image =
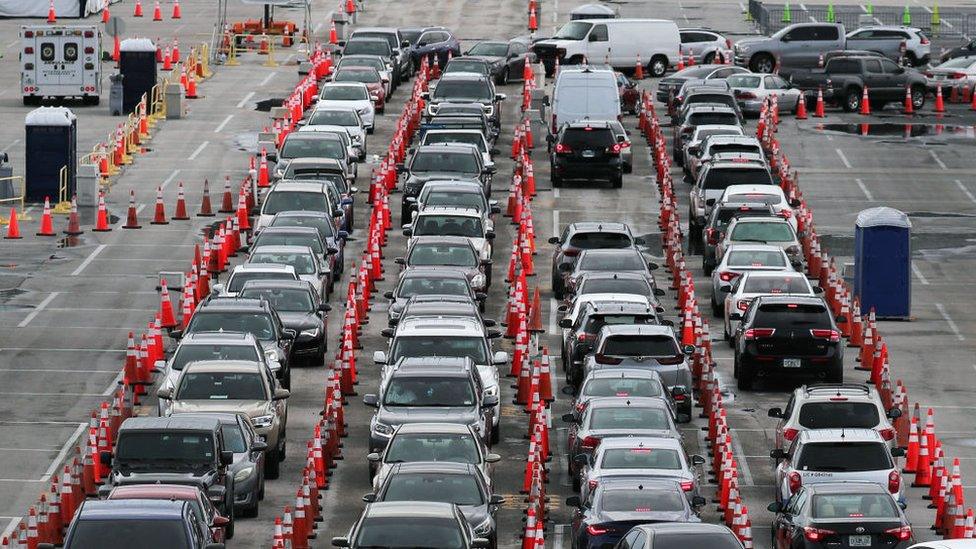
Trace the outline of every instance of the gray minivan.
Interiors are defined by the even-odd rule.
[[[566,67],[561,69],[554,86],[551,104],[551,131],[554,135],[562,125],[583,119],[598,120],[617,120],[621,112],[617,82],[614,72],[608,67],[598,67],[586,65],[578,67]]]

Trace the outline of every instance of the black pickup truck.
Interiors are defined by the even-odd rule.
[[[840,105],[846,112],[857,111],[861,108],[863,89],[867,87],[871,108],[880,108],[890,102],[904,102],[907,87],[911,89],[914,110],[921,108],[925,104],[926,79],[922,73],[910,68],[901,67],[889,59],[871,56],[838,56],[830,59],[823,69],[803,70],[794,71],[791,75],[791,83],[804,92],[808,105],[814,104],[818,90],[822,89],[825,102]]]

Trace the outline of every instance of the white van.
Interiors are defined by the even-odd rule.
[[[550,39],[538,41],[533,46],[533,51],[546,67],[547,74],[552,74],[556,58],[563,65],[590,63],[606,63],[615,68],[630,70],[634,68],[639,56],[650,76],[659,77],[664,75],[668,68],[677,63],[681,38],[675,21],[652,19],[582,19],[568,22]]]
[[[550,130],[554,135],[561,125],[582,119],[599,120],[618,120],[621,113],[616,77],[612,69],[606,66],[598,67],[583,65],[578,67],[569,67],[561,69],[554,85],[550,104],[551,118]]]

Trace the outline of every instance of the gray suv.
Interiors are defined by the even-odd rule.
[[[837,23],[797,23],[786,27],[768,37],[749,38],[738,41],[734,46],[734,57],[736,65],[747,67],[757,73],[772,73],[778,66],[780,74],[787,74],[790,70],[800,68],[817,68],[821,56],[829,51],[845,49],[846,41],[844,25]]]

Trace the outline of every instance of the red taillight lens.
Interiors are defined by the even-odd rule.
[[[789,473],[788,480],[788,485],[791,493],[796,493],[802,485],[802,478],[799,472],[793,472]]]
[[[619,155],[619,152],[620,154],[622,148],[620,143],[616,143],[609,147],[608,147],[606,152],[611,155]]]
[[[601,354],[597,354],[595,357],[595,361],[601,364],[613,365],[617,365],[622,362],[622,358],[611,357]]]
[[[732,40],[727,38],[726,41],[726,48],[731,49],[733,48],[733,45]]]
[[[694,488],[694,483],[691,481],[684,481],[680,483],[683,491],[688,492],[692,491]]]
[[[892,428],[887,428],[879,431],[879,433],[882,437],[886,441],[895,439],[896,434],[896,430]]]
[[[595,337],[592,335],[584,333],[580,333],[577,337],[577,341],[580,342],[586,342],[590,341]]]
[[[33,54],[34,52],[34,51],[33,47],[25,47],[25,54]]]
[[[596,525],[588,525],[586,529],[589,535],[601,535],[606,533],[610,530],[608,528],[604,528]]]
[[[947,78],[955,80],[956,79],[961,79],[966,77],[966,74],[961,72],[955,72],[948,75]]]
[[[626,141],[619,143],[620,148],[623,149],[627,149],[631,147],[631,142],[627,141]]]
[[[783,431],[783,436],[786,441],[792,442],[796,437],[799,433],[798,429],[788,428]]]
[[[33,38],[34,36],[34,32],[32,31],[25,31],[24,33],[24,37],[27,38]]]
[[[743,337],[747,340],[752,340],[767,337],[771,337],[775,333],[775,329],[771,328],[753,328],[745,331]]]
[[[926,37],[921,37],[920,40],[920,44],[922,45],[926,45],[930,44],[930,40]]]
[[[84,37],[87,38],[93,38],[94,36],[94,31],[90,31],[90,30],[84,32]]]
[[[750,304],[751,300],[740,300],[737,305],[738,310],[743,311],[743,312],[747,310]]]
[[[663,365],[673,365],[680,364],[685,361],[685,355],[676,355],[674,356],[657,357],[655,360],[660,364]]]
[[[726,272],[719,272],[719,279],[725,282],[729,282],[740,276],[740,273],[732,272],[724,271]]]
[[[90,47],[86,47],[84,50],[84,53],[89,55],[94,54],[94,48]]]
[[[885,533],[890,535],[894,537],[900,541],[906,541],[912,539],[912,530],[910,526],[901,526],[903,527],[894,528],[885,530]]]
[[[705,231],[707,242],[712,245],[717,245],[719,240],[719,233],[713,229],[710,228]]]
[[[578,413],[583,411],[585,407],[585,403],[583,402],[579,402],[575,404],[575,409]]]
[[[596,488],[598,484],[598,480],[588,480],[588,487],[592,492]]]
[[[813,527],[803,527],[804,537],[809,541],[816,542],[823,541],[827,536],[834,535],[836,532],[830,530],[817,528]]]
[[[691,126],[686,127],[682,128],[681,133],[682,135],[686,135],[690,134],[694,131],[695,127]]]
[[[558,154],[566,154],[572,152],[572,148],[562,143],[557,143],[555,148],[555,152]]]
[[[553,114],[551,125],[551,133],[556,134],[558,130],[557,121],[557,117]]]
[[[755,93],[751,92],[737,92],[736,94],[736,98],[739,99],[757,99],[757,95]]]
[[[793,212],[788,209],[784,209],[779,212],[779,216],[783,217],[784,219],[788,219],[792,217]]]
[[[564,256],[574,257],[578,256],[580,252],[580,250],[575,248],[568,248],[563,251]]]
[[[901,484],[901,476],[899,472],[894,470],[889,473],[888,480],[888,488],[890,493],[895,494],[899,492]]]
[[[588,436],[583,439],[582,443],[582,447],[588,449],[592,449],[596,448],[599,444],[601,439],[598,437],[592,436]]]
[[[818,338],[827,339],[832,342],[837,342],[840,338],[840,334],[838,331],[830,329],[811,329],[810,332],[814,338]]]

